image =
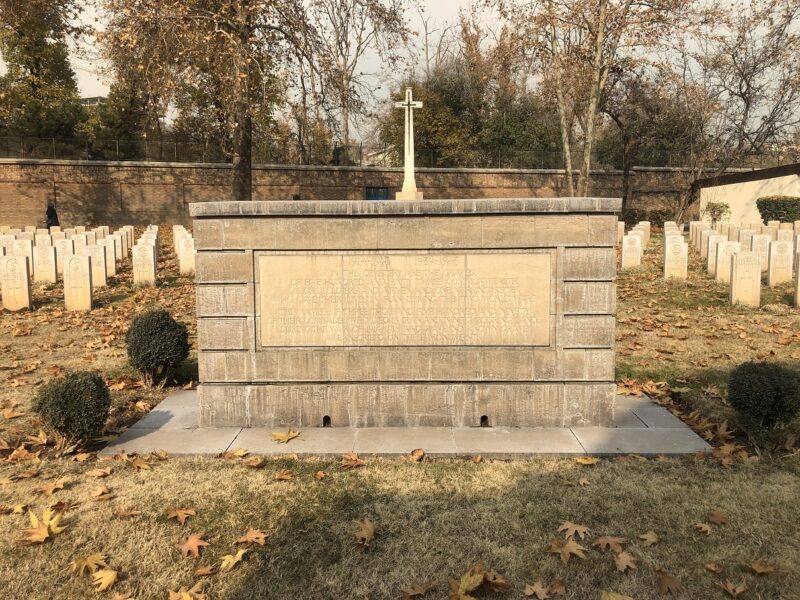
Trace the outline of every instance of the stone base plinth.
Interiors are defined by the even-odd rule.
[[[423,192],[414,190],[416,191],[400,191],[396,193],[396,200],[413,201],[418,201],[423,200]]]

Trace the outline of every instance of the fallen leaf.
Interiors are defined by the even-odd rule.
[[[635,600],[631,597],[626,595],[619,594],[614,592],[602,591],[601,594],[600,600]]]
[[[367,548],[374,538],[375,532],[375,525],[370,519],[365,519],[361,521],[357,521],[358,528],[355,533],[357,545],[363,548]]]
[[[150,470],[152,469],[151,465],[141,458],[137,457],[130,463],[133,468],[137,471]]]
[[[93,585],[97,586],[97,591],[105,591],[109,589],[117,582],[118,576],[118,572],[109,568],[105,568],[93,573],[91,577]]]
[[[651,530],[638,536],[644,541],[644,546],[648,547],[654,545],[660,541],[660,539],[654,531]]]
[[[563,577],[559,577],[553,581],[550,587],[550,593],[561,596],[566,596],[566,582]]]
[[[106,501],[114,498],[114,495],[110,489],[106,486],[101,486],[91,492],[90,497],[95,501]]]
[[[627,539],[619,537],[609,536],[600,536],[592,544],[592,546],[597,546],[604,552],[609,549],[616,554],[623,552],[622,544],[627,543]]]
[[[326,477],[326,473],[322,470],[319,470],[314,473],[314,478],[318,481],[320,481]]]
[[[187,519],[191,516],[197,515],[194,509],[181,509],[171,508],[166,510],[166,515],[168,519],[174,519],[178,520],[181,525],[184,525]]]
[[[221,454],[221,458],[227,460],[231,460],[246,457],[250,452],[241,448],[237,448],[237,449],[226,451]]]
[[[219,571],[219,567],[216,565],[207,565],[196,569],[193,573],[195,577],[205,577],[210,576],[215,574]]]
[[[418,598],[426,595],[430,591],[436,588],[438,586],[434,581],[429,583],[419,584],[415,583],[408,587],[400,588],[403,595],[400,600],[410,600],[414,598]]]
[[[223,556],[220,567],[220,572],[228,572],[232,570],[235,566],[241,562],[248,549],[239,549],[235,555],[227,555]]]
[[[700,533],[707,536],[711,534],[711,526],[706,523],[698,523],[693,524],[694,529]]]
[[[95,478],[104,478],[109,476],[113,472],[113,468],[110,467],[105,469],[99,468],[88,471],[84,474],[88,477]]]
[[[726,592],[730,597],[735,598],[742,594],[747,590],[747,586],[743,584],[737,585],[729,581],[727,581],[724,583],[721,582],[717,585]]]
[[[704,568],[708,571],[717,574],[721,573],[723,571],[723,567],[722,566],[715,563],[705,563]]]
[[[115,509],[114,515],[119,518],[131,518],[137,516],[142,513],[139,511],[128,510],[120,506]]]
[[[264,465],[264,461],[263,457],[259,456],[254,456],[244,461],[245,466],[252,468],[259,468]]]
[[[761,575],[770,574],[776,571],[776,567],[768,564],[756,561],[748,564],[747,566],[755,572],[756,574]]]
[[[656,567],[655,572],[658,577],[658,590],[660,594],[664,594],[669,593],[673,595],[677,595],[683,591],[682,585],[679,580],[662,569]]]
[[[589,528],[583,525],[573,523],[569,521],[564,521],[558,529],[559,532],[565,532],[565,539],[571,539],[577,536],[581,540],[590,532]]]
[[[367,462],[359,458],[357,453],[352,452],[343,455],[341,463],[342,468],[346,470],[356,468],[365,465]]]
[[[627,552],[622,551],[614,556],[615,566],[617,571],[624,572],[628,569],[636,570],[638,568],[636,565],[636,558],[632,555]]]
[[[274,479],[278,481],[288,481],[293,479],[294,477],[291,471],[287,469],[282,469],[274,474]]]
[[[416,462],[421,462],[425,456],[425,452],[421,447],[416,449],[412,450],[409,457],[411,461]]]
[[[176,548],[180,551],[183,558],[187,558],[190,554],[195,557],[199,557],[201,548],[211,545],[203,539],[204,533],[199,533],[197,534],[192,534],[180,543],[176,544]]]
[[[595,457],[579,457],[574,459],[575,463],[585,466],[591,466],[595,465],[600,462],[600,459]]]
[[[281,444],[286,444],[293,439],[297,438],[301,432],[290,429],[285,433],[281,432],[273,432],[271,435],[274,442]]]
[[[708,513],[708,520],[712,523],[716,525],[725,525],[729,523],[728,518],[726,514],[718,511],[712,511]]]
[[[241,537],[236,540],[235,544],[257,544],[261,546],[265,545],[266,538],[269,537],[269,534],[263,531],[250,528],[245,535]]]
[[[101,554],[94,554],[82,559],[76,559],[72,561],[71,566],[72,571],[80,576],[82,576],[88,572],[90,574],[94,573],[102,567],[106,567],[108,566],[105,561],[105,556]]]
[[[41,494],[48,495],[53,495],[57,491],[63,490],[66,483],[66,479],[62,478],[54,483],[43,486],[37,489]]]
[[[585,552],[587,549],[578,544],[574,539],[568,538],[566,542],[562,542],[559,538],[552,538],[549,543],[549,552],[559,554],[562,563],[567,564],[571,556],[574,555],[582,559],[585,559]]]
[[[542,580],[538,580],[532,585],[526,584],[523,591],[523,595],[530,597],[535,597],[539,600],[544,600],[550,598],[549,593],[549,588],[545,587],[541,581]]]

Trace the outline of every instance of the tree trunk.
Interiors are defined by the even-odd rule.
[[[233,201],[252,201],[252,119],[250,111],[250,84],[248,54],[248,48],[250,33],[250,21],[249,0],[240,0],[239,7],[241,23],[238,33],[238,47],[233,50],[239,54],[235,57],[236,70],[233,85],[233,111],[234,123],[232,145],[232,178],[231,195]]]
[[[575,197],[575,192],[573,178],[573,173],[571,157],[570,128],[570,122],[567,116],[567,111],[566,102],[563,89],[563,85],[557,34],[554,29],[550,32],[554,58],[552,65],[555,74],[556,92],[558,109],[562,143],[562,149],[564,156],[565,179],[567,186],[567,192],[569,197]]]

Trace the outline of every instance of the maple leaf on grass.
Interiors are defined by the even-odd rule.
[[[661,568],[655,568],[655,572],[658,578],[658,592],[661,594],[666,594],[668,593],[674,596],[682,592],[683,588],[680,581],[675,577],[671,575]]]
[[[302,432],[290,429],[286,432],[273,432],[271,435],[274,442],[281,444],[287,444],[293,439],[297,438]]]
[[[104,478],[109,476],[113,472],[113,468],[110,467],[105,469],[99,468],[88,471],[84,474],[88,477],[95,478]]]
[[[543,585],[542,580],[538,580],[532,585],[526,584],[523,590],[523,595],[530,597],[534,597],[538,600],[545,600],[550,598],[549,593],[549,588]]]
[[[717,574],[721,573],[723,571],[723,567],[721,565],[714,563],[705,563],[704,568],[708,571]]]
[[[211,545],[203,539],[204,533],[192,534],[186,539],[176,545],[176,548],[180,551],[183,558],[187,558],[190,554],[195,557],[199,557],[201,548]]]
[[[106,501],[114,498],[114,495],[110,489],[106,486],[100,486],[100,487],[92,491],[90,495],[93,501]]]
[[[698,522],[693,524],[694,529],[699,533],[709,536],[711,533],[711,526],[707,523],[702,523]]]
[[[141,458],[137,457],[130,463],[133,468],[137,471],[151,470],[152,469],[151,465]]]
[[[245,535],[237,539],[234,543],[237,544],[256,544],[262,546],[264,545],[267,537],[269,537],[269,534],[263,531],[250,528]]]
[[[730,597],[735,598],[742,594],[747,590],[747,586],[743,584],[741,585],[737,585],[729,581],[723,583],[721,582],[717,585],[726,592]]]
[[[48,539],[63,532],[66,528],[60,525],[63,515],[62,513],[55,511],[51,508],[46,508],[43,513],[42,519],[40,521],[32,511],[28,512],[31,527],[21,530],[27,536],[19,541],[25,542],[30,544],[37,543],[43,543]]]
[[[425,456],[425,452],[422,448],[418,448],[411,451],[409,458],[412,462],[422,462]]]
[[[758,575],[766,575],[775,572],[776,568],[777,567],[757,561],[744,565],[749,568]]]
[[[291,471],[287,469],[282,469],[274,474],[274,479],[278,481],[288,481],[293,479],[294,477]]]
[[[169,508],[166,512],[167,519],[175,519],[182,525],[184,525],[187,519],[191,516],[197,515],[194,509],[182,508],[184,509],[173,508]]]
[[[220,566],[220,572],[224,573],[230,571],[236,567],[242,560],[244,556],[248,551],[247,549],[239,549],[235,555],[227,555],[223,556]]]
[[[614,592],[602,591],[601,595],[600,600],[635,600],[631,597],[626,595],[619,594]]]
[[[576,537],[582,540],[589,532],[589,528],[583,525],[573,523],[569,521],[564,521],[558,529],[559,532],[565,532],[565,539],[572,539]]]
[[[592,546],[597,546],[600,550],[605,551],[610,550],[616,554],[623,552],[622,544],[627,543],[627,539],[626,538],[611,536],[600,536],[592,544]]]
[[[356,538],[356,544],[363,549],[365,549],[369,547],[374,538],[376,528],[374,522],[368,519],[356,521],[357,527],[355,534]]]
[[[97,591],[105,591],[111,588],[118,580],[118,572],[109,568],[105,568],[95,572],[91,575],[92,583],[97,589]]]
[[[567,564],[572,555],[577,556],[582,559],[586,559],[585,552],[587,549],[577,543],[574,539],[570,538],[565,542],[558,538],[552,538],[549,543],[549,553],[559,554],[562,563]]]
[[[123,519],[132,518],[141,514],[141,511],[129,510],[119,505],[115,510],[113,514],[117,517]]]
[[[45,485],[37,489],[42,495],[53,495],[57,491],[63,490],[67,481],[65,477],[53,483]]]
[[[450,600],[469,600],[473,597],[468,593],[475,591],[483,584],[484,578],[484,569],[482,563],[477,563],[469,568],[466,573],[461,576],[459,581],[449,577],[448,582],[450,587],[449,596]]]
[[[237,448],[237,449],[226,451],[221,454],[220,457],[226,460],[232,460],[246,457],[250,452],[241,448]]]
[[[632,555],[627,552],[622,551],[614,556],[615,566],[617,571],[624,572],[629,569],[635,570],[638,568],[635,563],[637,559]]]
[[[584,466],[591,466],[595,465],[600,462],[599,458],[587,456],[588,457],[578,457],[573,460],[578,464]]]
[[[244,461],[245,466],[252,468],[260,468],[264,465],[264,461],[263,457],[259,456],[253,456]]]
[[[562,596],[566,596],[566,582],[563,577],[559,577],[553,581],[553,582],[550,586],[550,593],[555,595]]]
[[[101,568],[104,568],[108,566],[105,560],[105,556],[101,554],[94,554],[82,559],[76,559],[72,561],[71,566],[72,571],[80,576],[82,576],[88,573],[93,574]]]
[[[324,470],[319,470],[314,473],[314,478],[318,481],[320,481],[324,479],[327,475]]]
[[[211,576],[219,572],[219,567],[216,565],[205,565],[207,566],[200,567],[194,571],[193,575],[196,577],[204,577]]]
[[[726,514],[718,511],[710,511],[708,514],[708,520],[712,523],[716,525],[727,525],[729,521]]]
[[[351,452],[343,455],[341,463],[342,469],[347,470],[356,468],[365,465],[367,462],[359,458],[357,453]]]

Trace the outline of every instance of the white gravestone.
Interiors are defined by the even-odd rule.
[[[32,309],[31,283],[27,256],[6,256],[0,258],[0,293],[2,293],[2,305],[5,310],[14,311],[28,310]]]
[[[19,239],[14,242],[12,254],[19,256],[25,256],[28,260],[29,275],[33,276],[33,243],[31,240],[23,239]]]
[[[621,268],[624,269],[639,267],[641,263],[642,253],[642,236],[632,235],[626,235],[623,239],[621,257]]]
[[[728,241],[738,242],[739,238],[739,233],[742,227],[731,225],[728,230]]]
[[[56,250],[57,272],[60,276],[63,272],[64,261],[67,257],[74,254],[74,244],[72,239],[64,239],[62,240],[56,240],[54,244]]]
[[[48,283],[52,284],[57,282],[56,253],[56,248],[52,246],[42,245],[37,245],[34,249],[34,281],[42,283]]]
[[[66,234],[62,231],[51,232],[51,238],[55,246],[55,242],[59,240],[63,240],[67,239]]]
[[[85,226],[76,226],[75,229],[75,233],[78,234],[82,234],[86,232]]]
[[[61,227],[59,226],[52,226],[48,228],[50,229],[49,230],[51,234],[51,235],[55,233],[61,233],[62,231]]]
[[[77,254],[81,253],[87,245],[87,238],[86,234],[77,234],[72,235],[71,238],[74,244],[74,252]]]
[[[800,310],[800,273],[799,271],[797,277],[795,278],[794,293],[794,307]],[[797,268],[800,270],[800,266]]]
[[[71,239],[73,235],[74,235],[78,232],[73,228],[66,228],[62,230],[66,237],[66,239]]]
[[[115,246],[116,255],[118,260],[122,260],[125,258],[125,254],[123,252],[123,238],[124,234],[110,234],[105,239],[113,242]]]
[[[739,242],[725,241],[717,245],[717,252],[715,274],[716,281],[724,283],[730,283],[732,259],[735,254],[741,251],[741,246]]]
[[[95,245],[93,246],[86,246],[82,253],[83,254],[90,257],[91,263],[92,281],[92,285],[95,289],[107,286],[107,277],[106,252],[105,248]]]
[[[707,258],[708,246],[708,238],[712,235],[716,235],[715,231],[711,229],[706,229],[701,231],[699,238],[700,240],[700,245],[699,249],[701,258]]]
[[[751,246],[752,251],[758,252],[761,257],[761,267],[763,273],[768,270],[769,247],[771,240],[768,235],[761,234],[753,235]]]
[[[90,257],[85,255],[71,255],[65,259],[64,268],[64,290],[65,308],[69,311],[88,311],[92,309],[93,300],[92,289],[92,269]]]
[[[682,241],[682,236],[673,236],[681,238],[667,244],[665,249],[664,270],[664,275],[665,279],[675,278],[678,279],[686,279],[688,267],[688,244]]]
[[[178,256],[179,262],[179,270],[180,274],[193,274],[195,271],[195,248],[194,241],[187,233],[180,241],[179,252]]]
[[[716,234],[708,237],[708,246],[706,254],[707,264],[707,272],[711,277],[715,276],[717,249],[719,244],[727,240],[727,236],[720,234]]]
[[[768,265],[768,284],[770,288],[780,284],[792,281],[793,271],[793,248],[791,244],[787,242],[778,241],[770,243]]]
[[[106,256],[106,272],[107,278],[110,277],[116,276],[117,273],[116,266],[117,257],[116,252],[116,246],[113,240],[107,239],[101,239],[97,245],[104,248]]]
[[[155,285],[156,281],[156,266],[155,247],[152,245],[144,245],[140,244],[133,247],[133,283],[139,285]]]
[[[793,230],[782,229],[776,232],[776,241],[794,243],[794,234]]]
[[[755,251],[743,252],[735,254],[732,260],[729,303],[756,307],[760,306],[761,282],[761,258],[759,253]]]
[[[50,234],[37,234],[34,241],[36,246],[52,246],[52,239]]]
[[[86,245],[89,246],[95,246],[97,241],[97,239],[96,232],[92,231],[88,231],[83,234],[86,236]]]
[[[752,251],[752,238],[756,232],[751,229],[741,229],[739,232],[739,238],[738,240],[740,243],[742,251]]]

